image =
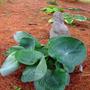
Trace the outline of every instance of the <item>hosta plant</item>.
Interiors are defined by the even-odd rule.
[[[77,39],[72,37],[60,36],[53,38],[49,39],[46,45],[44,45],[40,44],[38,40],[31,35],[25,32],[19,31],[14,34],[14,40],[18,43],[16,44],[18,45],[10,47],[6,53],[7,57],[0,69],[0,72],[2,76],[6,76],[12,73],[18,69],[21,64],[25,65],[25,68],[22,73],[21,77],[21,81],[25,83],[28,82],[34,82],[35,90],[65,90],[65,88],[68,84],[69,86],[70,78],[70,73],[72,73],[75,69],[76,66],[83,63],[86,57],[86,48],[83,42]]]

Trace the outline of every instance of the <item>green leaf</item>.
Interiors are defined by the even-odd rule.
[[[41,46],[38,40],[36,39],[31,35],[27,33],[22,31],[19,31],[15,33],[14,36],[15,41],[22,45],[26,44],[24,45],[30,45],[34,47],[41,47]]]
[[[42,10],[47,13],[53,13],[54,11],[53,12],[53,7],[49,6],[42,9]]]
[[[19,64],[16,59],[15,56],[15,52],[14,52],[10,54],[6,59],[0,69],[0,72],[2,76],[6,76],[14,72],[15,71],[19,68]]]
[[[64,21],[68,24],[72,24],[74,21],[74,20],[71,16],[70,18],[66,18]]]
[[[49,6],[42,9],[44,12],[45,12],[50,14],[55,12],[59,11],[63,12],[65,10],[63,8],[59,8],[55,6]]]
[[[20,42],[20,46],[22,46],[26,48],[35,48],[35,41],[31,38],[22,38]]]
[[[36,66],[27,66],[23,73],[21,78],[22,82],[28,82],[35,81],[40,79],[45,75],[47,71],[47,67],[46,62],[44,57],[42,57],[38,65]]]
[[[29,38],[33,37],[29,34],[25,32],[21,31],[17,31],[14,35],[14,38],[16,42],[20,43],[21,39],[24,38]]]
[[[68,13],[63,13],[64,19],[64,21],[68,24],[72,24],[74,21],[74,19],[72,15]]]
[[[59,69],[57,70],[56,70],[53,72],[49,70],[48,71],[46,75],[44,77],[37,81],[36,80],[34,84],[36,89],[37,90],[64,90],[66,85],[68,85],[70,79],[69,74],[64,71],[63,71]]]
[[[70,13],[69,13],[63,13],[63,15],[64,19],[72,16],[71,15]]]
[[[61,36],[54,38],[53,38],[49,41],[48,46],[48,52],[50,56],[54,58],[65,66],[65,69],[66,67],[68,71],[71,72],[74,70],[75,66],[76,66],[84,62],[85,59],[87,54],[86,53],[86,48],[84,44],[84,43],[77,39],[72,37],[64,37],[66,36],[60,37]]]
[[[18,62],[19,62],[26,65],[33,65],[34,64],[41,58],[43,54],[39,52],[32,49],[26,49],[24,50],[23,50],[16,52],[15,56]]]
[[[53,9],[49,8],[47,8],[46,13],[53,13],[55,11]]]
[[[60,9],[56,7],[54,7],[53,10],[55,12],[60,11]]]
[[[42,47],[35,49],[36,50],[44,54],[46,58],[47,55],[48,57],[48,48],[46,46],[42,46]]]
[[[80,15],[74,15],[74,18],[78,21],[86,21],[88,19],[84,16]]]
[[[16,51],[23,50],[25,48],[21,46],[13,46],[7,50],[5,54],[7,56]]]
[[[67,24],[71,24],[75,21],[73,20],[82,21],[86,21],[87,19],[87,17],[80,15],[73,15],[69,13],[64,13],[63,12],[64,20]]]

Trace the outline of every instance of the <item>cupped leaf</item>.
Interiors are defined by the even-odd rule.
[[[74,15],[75,20],[80,21],[86,21],[87,19],[87,17],[80,15]]]
[[[32,49],[23,49],[25,50],[17,51],[15,55],[15,56],[18,62],[19,62],[26,65],[32,65],[36,63],[42,56],[43,54],[39,52]]]
[[[56,70],[53,72],[49,70],[48,70],[46,75],[44,77],[37,81],[36,80],[34,84],[36,89],[37,90],[64,90],[66,85],[68,85],[70,79],[69,74],[64,71],[63,71],[59,69],[57,70]]]
[[[30,43],[29,41],[29,43],[31,45],[32,43],[33,46],[34,44],[33,45],[32,42],[34,43],[33,41],[35,41],[35,48],[36,47],[41,47],[41,45],[38,40],[34,38],[31,34],[21,31],[19,31],[15,33],[14,36],[15,41],[19,43],[21,42],[21,39],[25,40],[22,42],[25,42],[23,43],[28,42],[28,40],[31,41],[32,38],[34,40],[32,41],[31,44]],[[23,38],[24,38],[25,39],[23,39]],[[30,40],[29,39],[30,37]]]
[[[48,52],[50,56],[56,59],[66,67],[69,72],[73,72],[71,71],[74,70],[75,66],[76,66],[84,62],[85,59],[87,54],[86,53],[86,48],[84,44],[84,43],[77,39],[72,37],[68,37],[62,36],[63,37],[58,36],[60,37],[53,38],[49,41],[48,46]]]
[[[22,46],[26,48],[35,48],[35,40],[34,42],[33,38],[22,38],[20,42],[20,46]]]
[[[14,38],[16,42],[20,43],[21,39],[24,38],[28,38],[33,37],[31,35],[25,32],[21,31],[17,31],[14,35]]]
[[[18,69],[19,68],[19,64],[16,59],[15,56],[15,52],[12,53],[8,56],[3,64],[0,69],[0,72],[2,76],[6,76],[12,73]]]
[[[36,66],[37,65],[33,66],[27,66],[23,73],[21,78],[22,82],[28,82],[35,81],[40,79],[45,75],[47,71],[47,67],[46,62],[44,57],[42,57],[38,65]]]
[[[21,46],[13,46],[7,50],[5,54],[7,56],[16,51],[23,50],[25,48]]]

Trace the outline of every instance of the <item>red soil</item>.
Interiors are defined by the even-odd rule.
[[[40,40],[41,43],[46,43],[48,39],[48,33],[50,29],[50,25],[47,22],[50,17],[51,16],[49,16],[45,14],[40,11],[41,8],[46,6],[46,4],[45,0],[8,0],[7,2],[2,5],[0,5],[0,65],[2,64],[5,59],[4,55],[3,54],[7,49],[13,45],[15,45],[15,41],[13,40],[12,36],[15,32],[20,30],[25,31],[30,33]],[[87,51],[88,55],[86,60],[84,64],[84,71],[83,73],[79,73],[77,72],[73,73],[71,78],[71,82],[69,86],[66,90],[90,90],[90,54],[90,21],[85,21],[87,22],[76,22],[76,27],[70,26],[68,26],[72,34],[72,36],[76,37],[81,40],[84,41],[87,47]],[[22,90],[34,90],[33,87],[33,85],[29,83],[25,83],[25,84],[20,81],[20,78],[21,72],[23,68],[21,67],[18,71],[9,76],[5,77],[0,76],[0,90],[15,90],[14,87],[14,86],[18,86],[22,88]],[[74,7],[83,9],[85,11],[68,11],[66,12],[70,12],[74,14],[79,14],[84,15],[88,17],[90,17],[90,8],[88,4],[78,3],[73,2],[75,3],[61,1],[60,3],[62,7]]]

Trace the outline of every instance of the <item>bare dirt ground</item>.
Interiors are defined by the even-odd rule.
[[[49,32],[51,25],[47,23],[50,16],[45,14],[41,11],[40,10],[41,8],[46,6],[47,5],[45,1],[46,0],[8,0],[7,2],[2,5],[0,5],[0,65],[2,64],[5,59],[5,57],[3,54],[9,47],[15,44],[15,42],[12,37],[12,35],[17,31],[21,31],[19,30],[25,31],[30,33],[40,40],[41,43],[46,43],[48,39],[49,33]],[[77,72],[77,71],[70,76],[72,76],[71,79],[70,85],[65,89],[68,90],[90,90],[90,21],[86,21],[84,22],[78,22],[74,23],[77,25],[75,27],[71,26],[68,25],[70,31],[72,35],[72,36],[76,37],[84,42],[85,42],[87,49],[87,53],[88,55],[86,60],[83,66],[84,66],[84,72],[82,73]],[[9,76],[5,77],[0,76],[0,90],[15,90],[14,87],[14,86],[18,86],[22,88],[22,90],[34,90],[33,85],[34,84],[29,83],[25,83],[25,84],[20,81],[20,78],[21,72],[23,68],[21,66],[18,71]],[[79,14],[87,16],[85,17],[90,17],[90,4],[86,4],[74,2],[67,2],[62,0],[60,3],[60,6],[67,8],[68,7],[73,7],[83,9],[82,11],[68,11],[68,10],[66,11],[74,14]]]

